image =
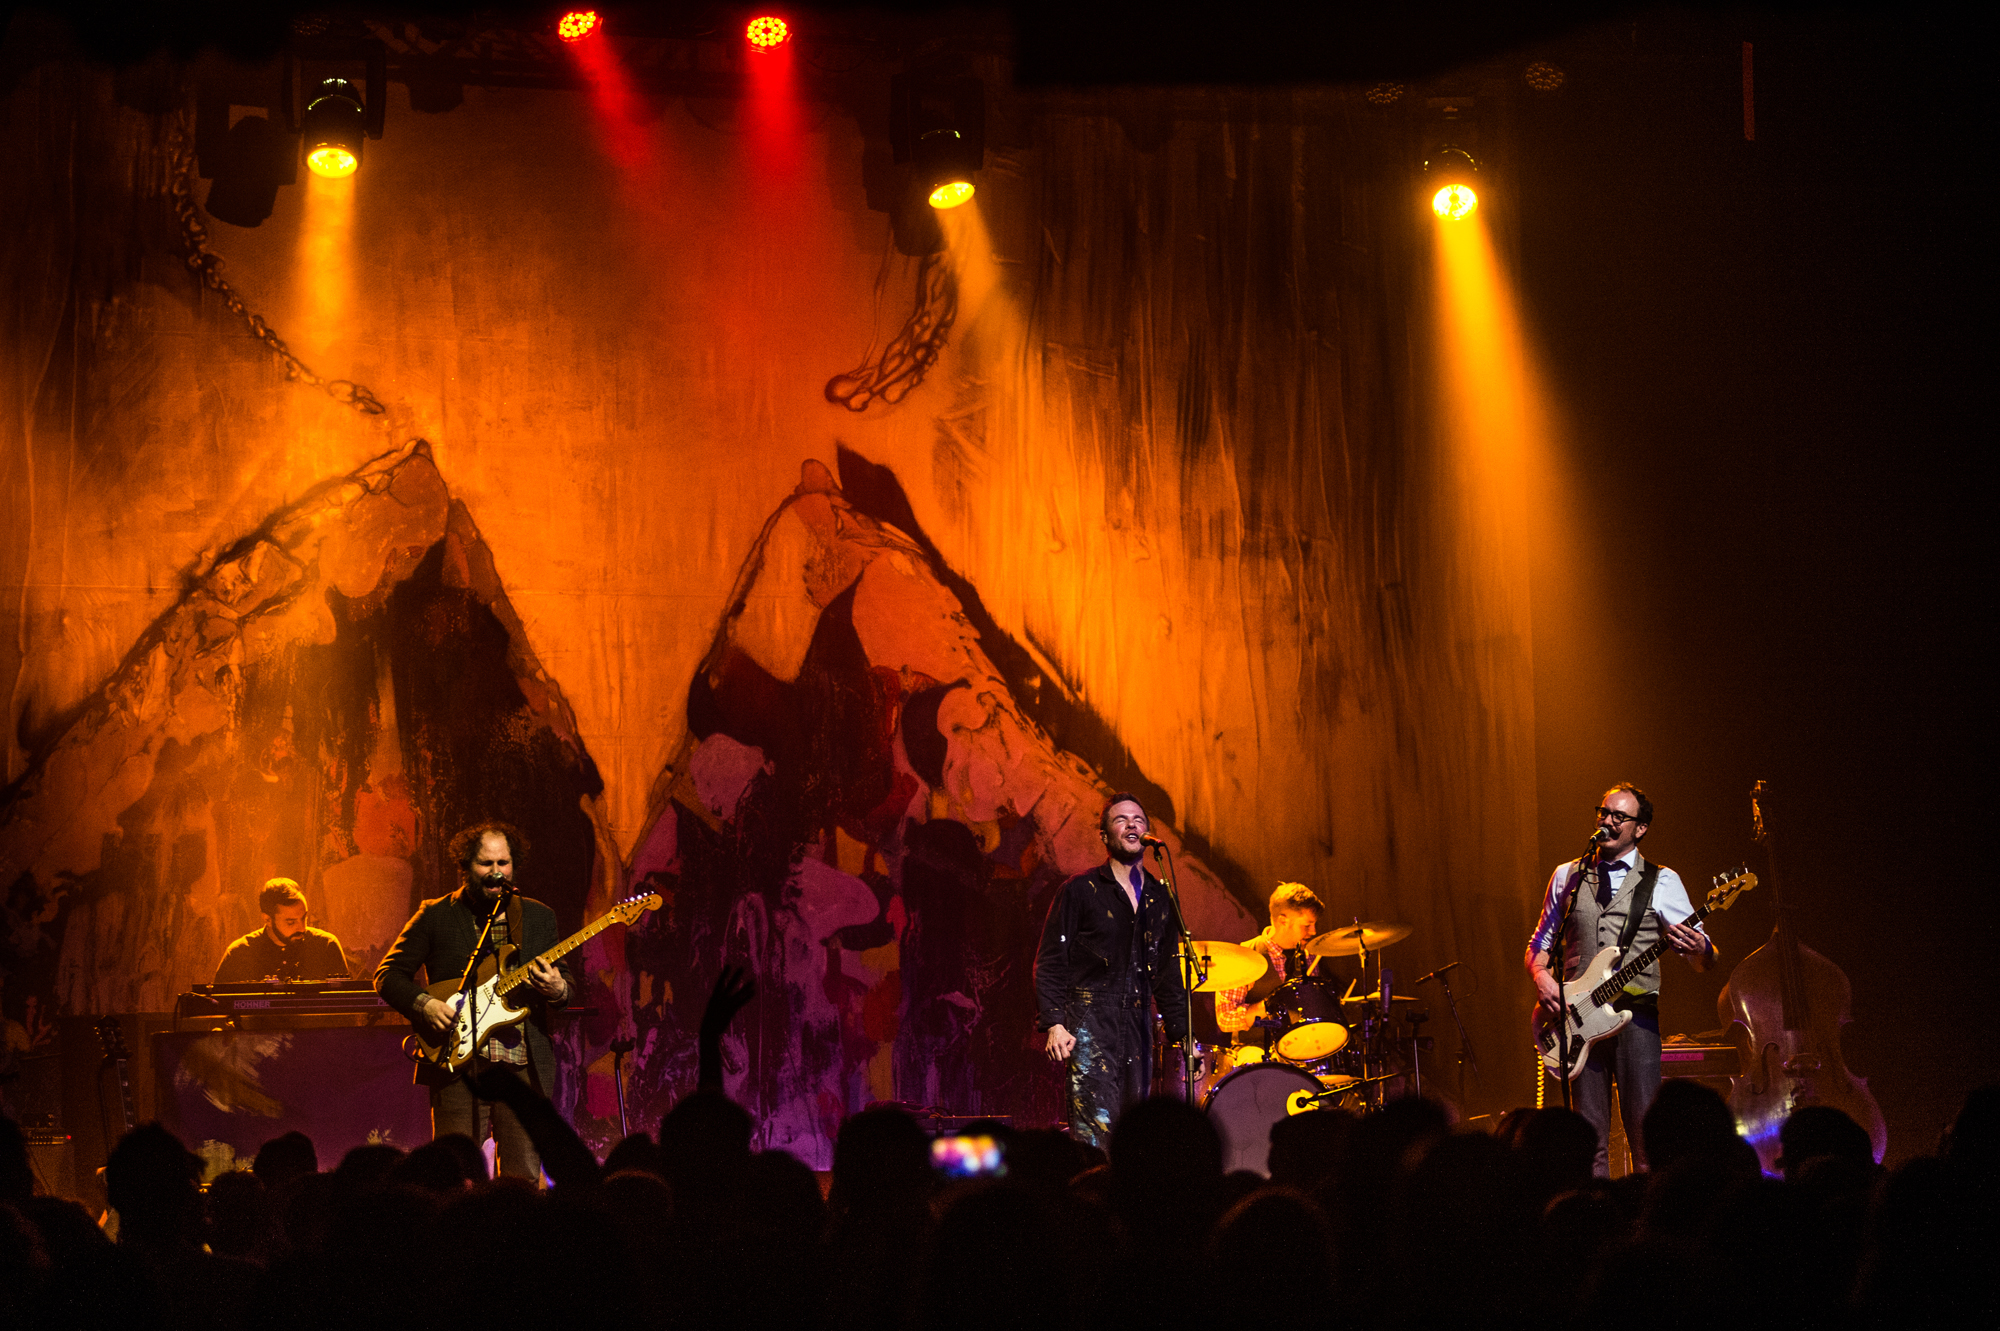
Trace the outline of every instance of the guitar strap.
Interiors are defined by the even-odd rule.
[[[521,893],[517,890],[509,895],[507,909],[507,924],[510,943],[518,949],[517,956],[526,957],[522,899]],[[1647,894],[1650,899],[1650,881]]]
[[[1621,958],[1630,948],[1642,923],[1650,911],[1658,869],[1654,862],[1647,860],[1635,887],[1631,904],[1618,941],[1618,948]]]
[[[529,957],[524,922],[523,896],[517,889],[508,899],[508,926],[510,943],[517,948],[516,956],[523,965]],[[523,1027],[521,1034],[522,1045],[527,1051],[527,1066],[530,1081],[547,1095],[552,1091],[552,1083],[543,1077],[542,1070],[537,1067],[533,1044]],[[528,997],[535,1002],[540,1002],[539,992],[529,988]]]

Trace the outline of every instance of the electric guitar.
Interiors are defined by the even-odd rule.
[[[1621,967],[1617,966],[1619,951],[1615,946],[1603,949],[1584,966],[1578,977],[1562,985],[1563,1008],[1560,1026],[1537,1002],[1531,1013],[1531,1033],[1542,1064],[1554,1075],[1561,1076],[1564,1040],[1568,1043],[1569,1077],[1574,1081],[1585,1063],[1591,1046],[1618,1033],[1633,1020],[1634,1013],[1612,1007],[1630,981],[1646,969],[1669,945],[1664,935]],[[1741,868],[1732,877],[1717,876],[1704,904],[1682,923],[1692,927],[1712,913],[1730,908],[1737,896],[1757,886],[1757,876]]]
[[[449,979],[430,985],[425,992],[447,1004],[454,1012],[453,1026],[448,1031],[434,1037],[422,1030],[412,1037],[418,1048],[412,1056],[455,1072],[463,1068],[497,1030],[523,1021],[536,994],[529,982],[528,966],[533,959],[554,962],[614,924],[629,924],[645,912],[660,908],[662,897],[655,893],[627,899],[581,930],[533,958],[523,958],[522,949],[512,943],[501,946],[498,956],[484,957],[477,972],[478,983],[471,1003],[459,989],[460,979]],[[476,1013],[477,1030],[469,1019]]]

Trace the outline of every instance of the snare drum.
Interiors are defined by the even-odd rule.
[[[1282,1013],[1288,1021],[1287,1027],[1272,1044],[1277,1057],[1310,1068],[1341,1050],[1348,1042],[1349,1034],[1340,1000],[1339,988],[1330,976],[1307,975],[1279,987],[1268,1004],[1270,1011]]]
[[[1318,1102],[1303,1097],[1317,1095],[1323,1088],[1317,1078],[1297,1068],[1281,1063],[1268,1062],[1241,1067],[1222,1080],[1209,1095],[1203,1105],[1223,1140],[1225,1171],[1244,1169],[1267,1175],[1271,1127],[1291,1115],[1316,1106]]]
[[[1275,1042],[1273,1050],[1279,1059],[1310,1068],[1341,1050],[1347,1042],[1349,1033],[1345,1024],[1329,1019],[1308,1019],[1294,1023]]]

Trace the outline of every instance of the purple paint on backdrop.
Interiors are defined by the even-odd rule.
[[[333,1167],[349,1149],[374,1141],[409,1149],[431,1139],[428,1092],[412,1083],[411,1063],[400,1050],[407,1026],[389,1027],[159,1034],[154,1049],[160,1119],[193,1150],[210,1140],[229,1144],[240,1158],[251,1157],[264,1142],[294,1129],[312,1138],[324,1169]]]
[[[770,769],[762,748],[744,744],[728,735],[717,733],[703,741],[690,760],[689,775],[702,802],[715,815],[726,820],[734,818],[743,795],[755,776]]]

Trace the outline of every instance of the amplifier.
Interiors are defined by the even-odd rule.
[[[1733,1044],[1670,1041],[1662,1045],[1661,1057],[1663,1077],[1704,1078],[1726,1078],[1741,1076],[1741,1058],[1739,1048]]]

